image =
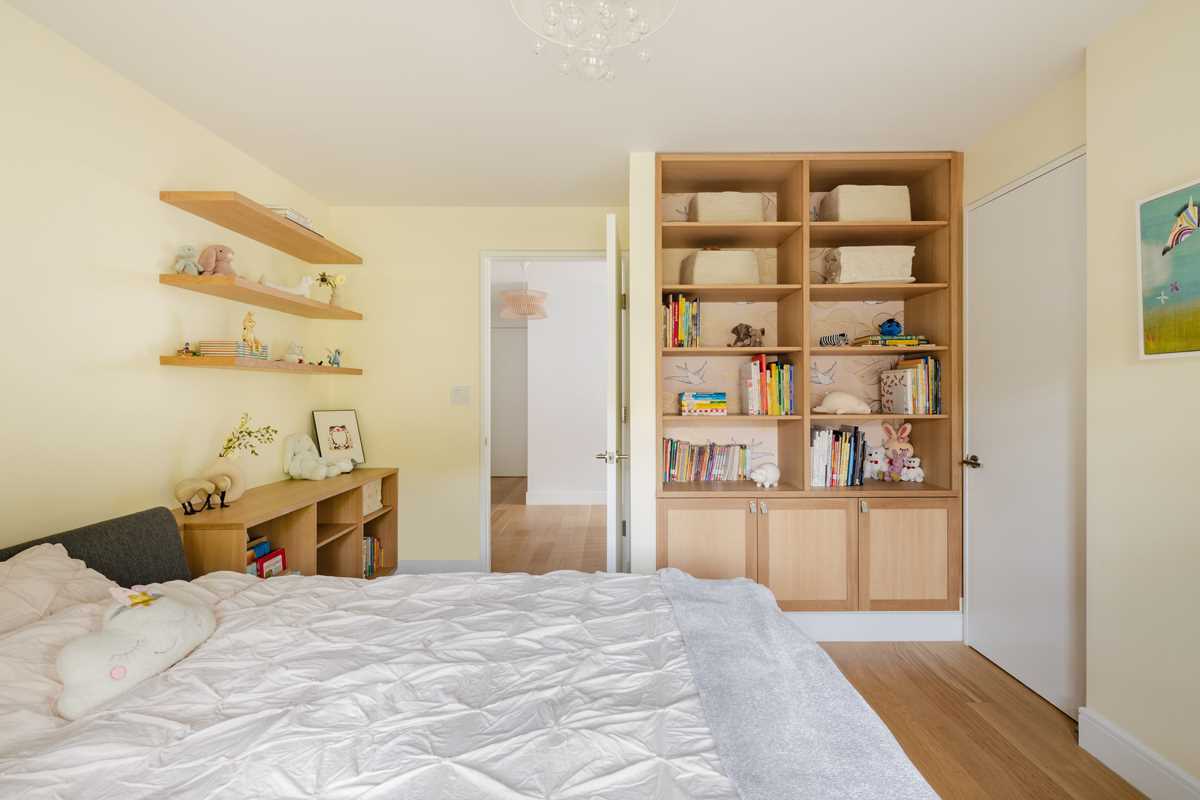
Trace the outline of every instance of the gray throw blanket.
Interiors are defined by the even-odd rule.
[[[660,582],[673,607],[709,725],[724,768],[744,800],[927,800],[938,797],[912,764],[881,720],[840,672],[828,655],[780,612],[770,591],[748,580],[704,581],[670,568],[660,573]]]

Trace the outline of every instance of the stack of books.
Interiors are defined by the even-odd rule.
[[[665,347],[699,347],[701,327],[700,318],[700,305],[698,300],[688,298],[682,295],[668,295],[668,302],[661,307],[663,343]]]
[[[743,365],[740,372],[740,388],[743,413],[750,415],[788,416],[795,414],[795,370],[792,364],[782,363],[774,356],[769,357],[761,354],[751,358],[749,362]]]
[[[719,445],[712,443],[701,445],[693,445],[688,442],[666,438],[663,441],[663,482],[675,482],[741,480],[747,479],[750,471],[750,447],[743,444]]]
[[[264,360],[269,360],[269,345],[263,345],[258,351],[253,351],[242,340],[201,340],[198,346],[199,355],[207,357],[231,357],[252,358]]]
[[[260,537],[247,542],[245,572],[250,575],[265,578],[283,574],[286,570],[286,558],[284,548],[273,549],[269,540],[264,537]]]
[[[726,392],[684,392],[679,395],[680,413],[685,416],[722,416],[727,414],[728,406]]]
[[[839,428],[814,427],[811,433],[811,486],[821,488],[862,486],[867,448],[865,433],[859,427],[843,426]]]
[[[894,368],[880,373],[881,412],[908,415],[942,414],[942,403],[940,386],[941,370],[940,361],[931,356],[898,360]]]
[[[269,210],[285,219],[306,229],[315,234],[320,235],[309,218],[297,211],[288,207],[274,206],[266,206]]]
[[[902,334],[898,335],[874,335],[858,337],[852,342],[856,346],[912,347],[931,344],[928,338],[922,335]]]
[[[382,543],[378,538],[371,536],[364,536],[362,540],[362,550],[363,578],[373,578],[377,570],[383,569],[383,548]]]

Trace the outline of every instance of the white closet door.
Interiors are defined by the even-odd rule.
[[[966,642],[1073,718],[1084,701],[1085,387],[1085,158],[1080,156],[967,213],[966,367],[967,371],[967,452],[978,457],[981,467],[967,470]]]
[[[491,466],[491,476],[526,476],[528,472],[528,441],[527,427],[528,405],[527,330],[523,327],[493,327],[492,331]]]

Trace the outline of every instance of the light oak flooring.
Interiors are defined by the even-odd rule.
[[[605,569],[605,506],[525,506],[527,479],[523,477],[492,477],[491,531],[492,569],[496,572],[521,572],[540,574],[557,570],[601,571]]]
[[[978,798],[1054,800],[1058,799],[1097,800],[1144,797],[1077,745],[1077,724],[971,648],[958,643],[828,643],[824,646],[846,676],[889,727],[909,757],[933,787],[946,800]]]

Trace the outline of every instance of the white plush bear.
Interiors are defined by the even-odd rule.
[[[211,635],[215,627],[215,618],[211,608],[140,590],[111,589],[117,602],[104,613],[102,630],[82,636],[69,642],[58,655],[57,666],[64,688],[57,702],[58,713],[71,721],[175,664]]]
[[[778,486],[780,477],[780,470],[778,466],[772,463],[767,463],[756,468],[750,472],[750,477],[756,484],[760,488],[770,488]]]
[[[924,478],[924,473],[923,469],[920,465],[920,459],[916,457],[909,457],[904,459],[900,477],[901,481],[918,482],[923,482]]]
[[[859,398],[849,393],[841,391],[834,391],[827,394],[819,405],[812,410],[817,413],[836,414],[867,414],[871,413],[870,405]]]
[[[887,467],[887,456],[885,448],[881,447],[877,447],[868,449],[866,460],[864,466],[864,479],[871,480],[880,480]]]
[[[350,472],[353,468],[353,462],[348,458],[338,460],[320,457],[316,446],[307,434],[294,434],[286,439],[284,451],[284,470],[294,479],[320,480],[340,474]]]

